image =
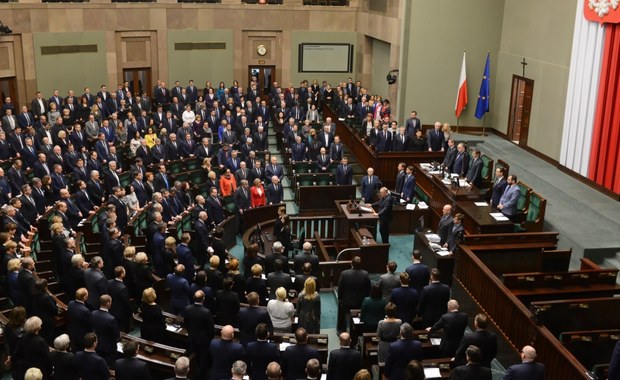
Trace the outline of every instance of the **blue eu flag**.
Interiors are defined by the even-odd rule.
[[[475,113],[475,117],[479,119],[483,117],[485,113],[489,111],[490,91],[490,54],[487,54],[486,62],[481,85],[480,89]]]

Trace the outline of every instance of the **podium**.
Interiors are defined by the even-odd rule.
[[[377,228],[378,216],[374,215],[374,211],[370,205],[364,206],[373,211],[366,211],[350,210],[348,206],[348,201],[336,201],[337,209],[341,215],[339,226],[339,236],[347,237],[345,239],[350,239],[350,230],[353,229],[367,228],[372,234],[373,239],[376,239],[377,233]]]

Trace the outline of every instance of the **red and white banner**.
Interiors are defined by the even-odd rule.
[[[584,0],[584,17],[588,20],[600,23],[620,23],[620,0]]]
[[[455,114],[458,119],[465,108],[467,104],[468,100],[467,93],[466,68],[466,54],[464,51],[462,65],[457,93],[455,108]]]

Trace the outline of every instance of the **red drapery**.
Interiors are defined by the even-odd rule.
[[[605,24],[606,30],[603,62],[601,69],[601,77],[598,94],[588,174],[588,178],[619,195],[620,193],[620,24]]]

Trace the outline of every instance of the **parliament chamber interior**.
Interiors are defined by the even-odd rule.
[[[620,95],[615,38],[619,32],[620,8],[607,0],[496,1],[322,0],[92,0],[88,1],[0,0],[0,235],[3,260],[0,275],[0,365],[3,379],[279,379],[607,379],[620,380],[619,268],[620,152],[616,98]]]

